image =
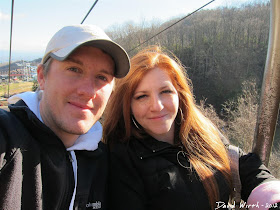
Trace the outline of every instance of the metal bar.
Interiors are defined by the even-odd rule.
[[[83,24],[83,23],[87,17],[90,13],[91,11],[98,1],[99,0],[96,0],[86,15],[82,21],[81,24]]]
[[[266,62],[262,88],[260,105],[259,107],[255,132],[253,147],[253,152],[258,154],[265,165],[268,165],[276,126],[279,109],[280,97],[280,0],[270,0],[270,7],[271,11],[270,14],[270,23],[269,42]]]
[[[146,43],[155,37],[167,30],[183,20],[194,14],[208,5],[215,1],[216,0],[212,0],[210,1],[204,5],[197,9],[191,13],[182,18],[169,26],[166,28],[162,30],[156,34],[149,38],[143,42],[139,44],[135,47],[129,50],[128,53],[132,52],[134,50],[142,45]]]
[[[10,35],[10,42],[9,57],[9,70],[8,75],[9,73],[8,86],[8,98],[10,95],[10,72],[11,60],[12,40],[12,36],[13,20],[13,14],[14,4],[14,0],[12,0],[11,13],[11,20]]]

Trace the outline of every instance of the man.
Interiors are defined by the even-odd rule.
[[[98,27],[87,25],[66,26],[55,34],[48,44],[42,62],[37,69],[38,82],[40,91],[23,93],[10,98],[9,102],[13,104],[9,106],[10,112],[0,110],[0,209],[87,209],[106,209],[107,175],[107,161],[106,148],[100,141],[102,134],[102,127],[98,121],[104,110],[114,86],[114,78],[120,78],[125,76],[129,70],[129,58],[124,49],[114,42]]]

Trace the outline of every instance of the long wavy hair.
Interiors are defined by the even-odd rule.
[[[179,134],[177,134],[188,155],[191,164],[200,178],[207,193],[210,204],[213,210],[215,203],[219,198],[219,192],[217,182],[214,176],[215,170],[219,170],[231,186],[231,177],[229,160],[226,149],[219,136],[217,129],[210,120],[205,117],[199,110],[195,104],[190,81],[186,74],[186,70],[178,59],[173,55],[162,51],[160,47],[156,46],[152,46],[137,53],[131,60],[131,69],[126,77],[117,81],[116,88],[109,103],[106,108],[103,134],[105,142],[110,144],[111,141],[118,141],[127,142],[132,135],[139,137],[143,135],[142,131],[136,128],[132,121],[131,102],[134,92],[142,79],[149,71],[157,67],[167,72],[172,82],[178,93],[179,99],[179,110],[176,118],[176,122],[180,122],[178,126]]]

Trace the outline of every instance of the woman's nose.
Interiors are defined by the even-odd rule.
[[[160,97],[158,96],[154,96],[152,97],[151,98],[151,110],[154,111],[158,111],[162,110],[164,106],[163,107],[163,103]]]

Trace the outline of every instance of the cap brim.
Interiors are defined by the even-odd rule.
[[[101,49],[112,57],[115,63],[116,67],[116,71],[114,76],[117,78],[121,78],[125,76],[128,72],[130,68],[130,62],[128,54],[126,52],[121,46],[114,42],[109,40],[105,40],[99,39],[101,40],[93,40],[86,42],[74,45],[69,46],[58,51],[49,53],[48,55],[43,58],[44,63],[49,57],[51,57],[57,60],[62,61],[66,59],[74,50],[83,45],[95,47]]]

